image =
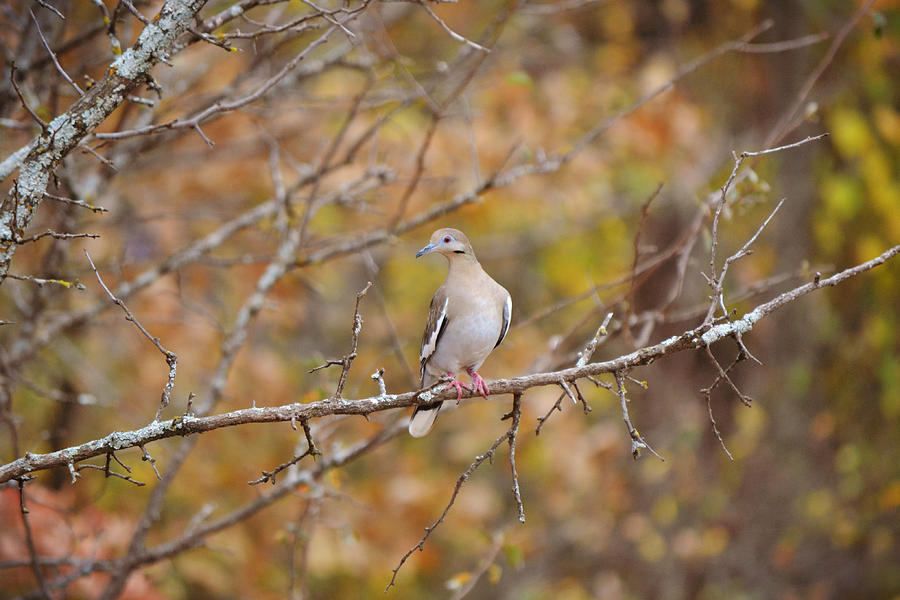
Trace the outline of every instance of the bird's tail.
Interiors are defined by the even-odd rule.
[[[425,436],[431,430],[443,402],[439,401],[416,407],[413,414],[410,419],[408,429],[410,435],[417,438]]]

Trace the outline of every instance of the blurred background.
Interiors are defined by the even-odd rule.
[[[267,295],[234,361],[213,412],[318,400],[332,395],[340,369],[308,370],[348,352],[355,296],[370,280],[375,284],[360,305],[364,326],[344,396],[363,399],[379,392],[370,374],[382,367],[388,392],[415,390],[418,351],[431,294],[445,276],[442,259],[413,257],[436,227],[465,230],[486,270],[513,294],[511,333],[480,371],[488,380],[571,366],[610,310],[612,333],[593,358],[606,360],[697,326],[706,312],[711,218],[708,212],[688,255],[680,294],[669,302],[680,270],[672,254],[734,167],[732,152],[753,151],[827,132],[829,137],[747,163],[719,226],[719,258],[738,250],[783,197],[786,202],[754,246],[755,252],[730,267],[725,301],[738,315],[794,286],[873,258],[900,240],[900,2],[879,0],[844,31],[864,2],[840,0],[679,0],[512,2],[484,1],[452,3],[377,2],[328,17],[349,20],[254,101],[190,126],[117,139],[89,138],[90,151],[67,157],[50,192],[108,210],[102,213],[47,199],[29,230],[99,233],[99,239],[42,239],[18,249],[11,273],[83,283],[84,289],[7,279],[0,290],[0,358],[8,406],[0,446],[2,463],[143,426],[152,420],[169,370],[160,354],[104,295],[83,253],[87,249],[111,290],[147,278],[126,296],[129,309],[179,360],[168,419],[184,413],[189,393],[206,403],[236,318],[291,227],[305,228],[296,261]],[[555,387],[526,392],[517,456],[526,523],[517,523],[505,445],[466,482],[444,523],[404,565],[387,596],[381,595],[397,563],[445,508],[458,476],[506,430],[509,399],[471,400],[443,413],[431,435],[418,441],[403,434],[213,535],[200,546],[135,570],[122,598],[431,598],[588,599],[900,598],[900,371],[897,340],[900,273],[896,260],[841,285],[807,295],[760,322],[743,340],[763,365],[742,361],[731,376],[754,403],[749,409],[724,385],[703,397],[718,372],[705,354],[685,351],[630,373],[631,420],[666,461],[647,455],[633,462],[616,395],[585,381],[580,386],[593,412],[564,402],[535,436],[534,428],[560,395]],[[208,32],[224,48],[196,40],[152,72],[163,92],[137,91],[154,105],[127,102],[97,130],[109,134],[189,118],[205,108],[251,95],[321,36],[332,21],[310,14],[342,4],[264,3]],[[9,63],[16,60],[24,98],[48,121],[74,100],[35,34],[30,9],[66,71],[80,84],[102,77],[115,55],[100,9],[90,2],[56,2],[65,21],[35,3],[13,0],[0,15],[5,71],[0,93],[0,159],[5,159],[36,133],[9,81]],[[71,560],[45,569],[50,580],[89,560],[122,557],[157,481],[151,466],[132,449],[119,455],[146,488],[86,470],[74,486],[66,470],[43,472],[26,487],[38,553]],[[246,484],[305,448],[304,437],[284,423],[226,428],[201,435],[170,486],[146,546],[165,544],[199,521],[244,507],[270,488]],[[27,559],[16,488],[0,489],[0,597],[14,597],[38,589]],[[314,436],[326,458],[405,417],[391,412],[312,422]],[[770,20],[750,46],[709,61],[581,147],[579,142],[600,123],[676,77],[681,67]],[[261,214],[196,256],[172,266],[182,249],[257,208]],[[143,27],[125,7],[106,2],[122,47],[130,45]],[[97,571],[66,586],[66,598],[99,597],[110,576]],[[162,475],[171,467],[180,439],[148,445]],[[524,165],[547,171],[486,187],[493,176]],[[738,351],[728,339],[712,350],[728,366]],[[210,0],[197,25],[233,4]],[[792,106],[820,65],[825,69],[794,112]],[[729,460],[711,428],[709,409],[734,460]],[[560,168],[539,168],[574,149]],[[633,279],[633,264],[659,263]],[[424,6],[471,44],[451,36]],[[660,319],[621,326],[656,310]],[[162,3],[135,3],[149,17]]]

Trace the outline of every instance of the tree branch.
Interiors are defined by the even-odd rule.
[[[250,423],[287,422],[336,415],[367,415],[375,412],[426,404],[438,399],[450,400],[457,392],[429,390],[379,396],[336,403],[328,399],[305,404],[294,403],[278,406],[249,408],[204,417],[184,416],[169,420],[154,422],[140,429],[112,433],[102,438],[53,452],[42,454],[27,453],[22,457],[0,467],[0,484],[34,472],[59,467],[126,448],[138,446],[162,439],[185,436]],[[690,349],[701,349],[727,337],[750,332],[756,323],[783,306],[819,288],[833,286],[885,263],[900,253],[900,245],[896,245],[875,258],[837,273],[829,278],[816,280],[783,293],[755,308],[738,319],[709,327],[703,325],[614,359],[560,370],[491,381],[488,385],[494,396],[521,393],[533,387],[559,385],[560,380],[569,382],[604,373],[613,373],[649,364],[669,354]],[[463,397],[473,397],[471,392],[463,392]]]
[[[53,120],[24,159],[19,175],[11,192],[17,198],[16,209],[0,212],[0,285],[3,277],[9,270],[10,264],[17,247],[15,240],[29,224],[46,191],[51,176],[62,159],[124,102],[130,91],[145,81],[151,69],[171,51],[177,38],[185,31],[206,0],[167,0],[154,21],[143,29],[136,43],[113,62],[103,79],[88,90],[64,113]]]

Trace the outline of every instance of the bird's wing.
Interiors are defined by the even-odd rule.
[[[420,355],[420,376],[423,386],[426,365],[429,358],[434,354],[438,343],[449,321],[447,317],[447,310],[449,301],[449,297],[445,295],[440,288],[436,293],[431,302],[429,314],[423,337]]]
[[[494,347],[495,349],[503,341],[509,329],[511,317],[512,305],[512,301],[511,296],[507,293],[502,315],[502,323],[499,337]]]

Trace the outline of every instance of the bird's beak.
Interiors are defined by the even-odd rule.
[[[416,258],[418,258],[433,251],[437,245],[435,244],[428,244],[419,250],[416,254]]]

